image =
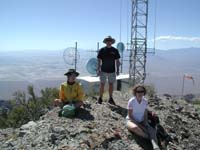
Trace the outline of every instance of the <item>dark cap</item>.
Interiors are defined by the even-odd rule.
[[[108,36],[104,38],[103,43],[106,43],[107,41],[111,41],[113,45],[115,43],[115,39],[110,36]]]
[[[75,69],[69,69],[68,72],[67,71],[64,75],[68,76],[72,74],[75,74],[76,76],[80,76],[79,75],[78,71],[77,73]]]

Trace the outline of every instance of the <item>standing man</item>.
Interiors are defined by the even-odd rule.
[[[100,49],[97,58],[98,58],[97,73],[100,77],[100,86],[99,91],[100,95],[98,101],[99,104],[102,104],[103,99],[102,99],[104,91],[104,87],[106,82],[107,77],[108,78],[109,88],[109,100],[108,102],[113,105],[115,105],[115,103],[112,97],[113,91],[113,85],[116,80],[116,75],[119,75],[119,67],[120,63],[119,58],[120,60],[120,55],[117,49],[111,46],[115,43],[115,39],[113,39],[110,35],[103,40],[104,41],[102,42],[106,44],[106,46]]]

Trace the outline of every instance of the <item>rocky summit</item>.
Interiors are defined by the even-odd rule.
[[[85,104],[84,108],[80,109],[75,118],[71,119],[70,118],[58,117],[58,111],[61,109],[57,107],[47,112],[45,115],[41,116],[39,120],[35,122],[31,121],[19,128],[9,128],[0,130],[0,149],[5,150],[16,150],[20,149],[27,150],[89,150],[98,149],[102,150],[106,149],[115,150],[152,150],[151,143],[147,140],[142,139],[130,133],[126,128],[126,120],[127,110],[126,108],[128,100],[131,96],[131,94],[119,92],[114,92],[114,99],[116,102],[117,106],[110,105],[105,101],[101,105],[96,103],[96,97],[89,97],[85,100]],[[164,143],[164,149],[173,150],[200,150],[200,115],[199,110],[192,105],[182,100],[178,100],[170,96],[170,97],[162,96],[164,97],[156,97],[149,99],[150,109],[156,112],[160,119],[160,124],[165,130],[169,136],[167,136],[171,139]]]

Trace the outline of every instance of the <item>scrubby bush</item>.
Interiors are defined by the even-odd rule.
[[[42,95],[40,99],[41,103],[43,106],[44,107],[51,107],[54,99],[59,97],[59,92],[57,88],[46,88],[41,90],[41,95]]]
[[[35,121],[36,119],[37,121],[42,114],[43,114],[43,110],[46,109],[51,109],[52,107],[52,101],[56,98],[58,97],[58,89],[54,88],[48,88],[41,90],[41,97],[37,97],[35,94],[34,89],[32,85],[31,85],[27,87],[28,93],[27,95],[25,92],[18,91],[13,94],[14,98],[15,99],[11,100],[12,110],[5,116],[1,116],[0,119],[0,128],[13,127],[18,127],[26,123],[31,120]]]
[[[200,107],[200,99],[196,99],[192,101],[192,104],[199,105]]]
[[[147,95],[152,98],[153,97],[156,95],[156,91],[154,85],[150,84],[152,85],[145,85],[145,87],[147,91]]]
[[[184,99],[188,102],[192,101],[195,97],[195,95],[193,94],[186,94],[188,95],[184,95]]]

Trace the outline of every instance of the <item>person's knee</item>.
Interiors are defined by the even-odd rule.
[[[142,130],[142,129],[137,126],[132,126],[134,127],[130,127],[129,130],[130,131],[135,134],[143,137],[144,138],[148,139],[149,138],[148,134],[143,131]]]
[[[139,127],[135,126],[129,126],[128,129],[129,130],[133,132],[137,132],[139,129]]]
[[[113,87],[113,83],[110,82],[109,85],[109,87]]]

